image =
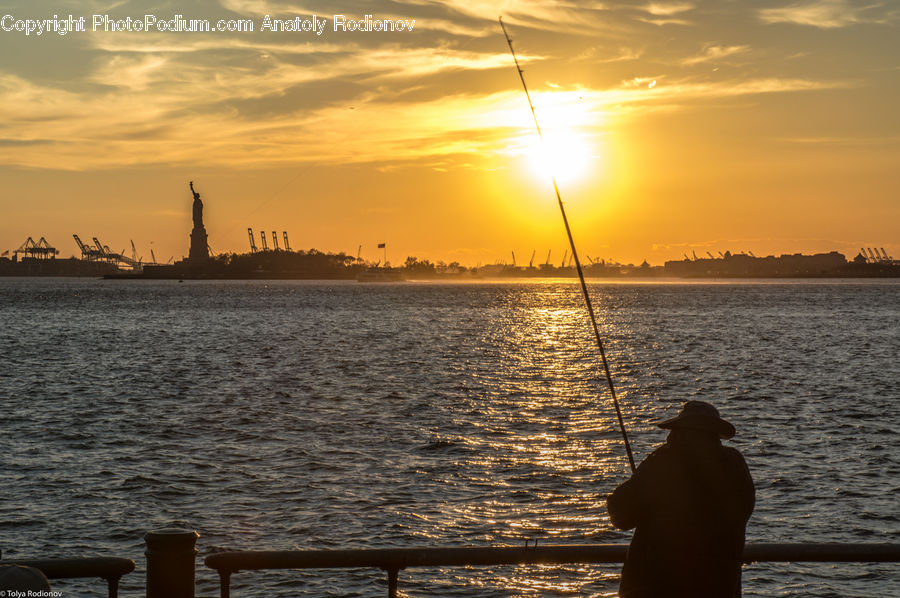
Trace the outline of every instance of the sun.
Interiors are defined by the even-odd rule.
[[[519,168],[527,172],[534,181],[548,183],[554,177],[560,186],[579,186],[598,175],[604,164],[606,143],[600,127],[603,115],[590,103],[590,96],[582,89],[567,91],[557,90],[532,94],[534,102],[534,115],[519,95],[509,94],[498,99],[494,110],[484,110],[481,116],[486,123],[508,127],[504,134],[502,154],[515,159]],[[540,138],[535,129],[535,118],[539,121],[541,132]]]
[[[528,143],[527,153],[529,170],[546,181],[553,177],[561,185],[578,183],[590,174],[596,162],[595,150],[584,135],[570,129],[558,129],[543,132],[542,138],[538,138],[536,133]]]

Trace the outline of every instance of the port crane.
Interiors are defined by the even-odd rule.
[[[60,253],[59,251],[48,243],[43,236],[37,243],[29,236],[21,246],[12,253],[15,255],[21,253],[27,258],[29,257],[33,258],[44,259],[52,257]]]
[[[107,259],[110,253],[109,248],[101,244],[101,243],[96,236],[92,238],[100,259]]]
[[[93,245],[83,242],[77,234],[72,235],[81,252],[82,258],[87,261],[104,261],[112,264],[121,265],[125,265],[134,269],[140,269],[142,264],[142,259],[137,257],[136,247],[133,241],[130,241],[131,247],[131,257],[125,255],[125,249],[118,253],[112,252],[108,245],[102,244],[96,236],[92,238]]]
[[[285,251],[292,252],[292,250],[290,246],[288,237],[288,233],[287,231],[283,231],[283,235]]]
[[[124,248],[121,252],[117,253],[111,251],[108,245],[101,244],[97,237],[93,237],[93,241],[101,254],[101,259],[117,265],[124,264],[132,268],[138,268],[139,266],[138,262],[124,255]]]
[[[536,254],[536,250],[533,250],[533,253],[529,262],[529,268],[532,268],[533,266],[534,259]]]
[[[278,243],[278,239],[277,232],[273,230],[272,232],[273,250],[276,251],[280,251],[280,249]]]
[[[255,243],[254,234],[252,228],[248,228],[248,233],[251,253],[255,253],[259,250],[258,249]]]
[[[262,247],[262,251],[268,251],[268,248],[266,238],[265,231],[261,230],[260,233],[260,238]]]
[[[80,250],[82,255],[82,259],[90,261],[95,261],[102,258],[102,252],[89,245],[82,242],[77,234],[73,234],[74,239]]]

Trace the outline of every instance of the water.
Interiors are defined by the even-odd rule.
[[[4,278],[0,283],[0,485],[0,543],[4,559],[111,555],[133,558],[139,570],[123,578],[122,596],[141,596],[144,582],[143,534],[150,529],[182,525],[199,531],[198,596],[218,595],[216,575],[201,559],[220,549],[354,548],[542,543],[623,542],[630,536],[610,528],[603,497],[627,477],[627,465],[579,290],[572,282],[373,285],[313,282],[138,282]],[[689,398],[710,399],[739,430],[731,444],[743,452],[755,477],[758,503],[747,530],[750,542],[896,542],[898,532],[900,389],[900,285],[896,282],[823,281],[704,284],[590,284],[637,460],[665,439],[652,422],[670,416]],[[401,572],[401,589],[411,596],[614,596],[619,566],[414,569]],[[900,596],[898,565],[760,564],[745,568],[745,596]],[[233,578],[233,596],[384,596],[383,572],[353,570],[238,573]],[[102,595],[102,581],[57,581],[53,585],[67,596]]]

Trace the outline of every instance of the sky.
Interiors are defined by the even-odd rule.
[[[895,0],[610,2],[425,0],[304,2],[251,0],[185,1],[0,1],[0,251],[16,249],[29,237],[44,237],[66,257],[80,254],[72,233],[129,253],[132,240],[143,261],[180,259],[188,254],[191,223],[190,180],[201,195],[210,247],[216,253],[249,251],[248,231],[288,234],[293,249],[342,252],[374,261],[384,256],[396,263],[408,257],[473,265],[503,262],[561,262],[567,242],[550,178],[556,175],[581,258],[652,264],[727,251],[769,255],[839,251],[851,259],[861,247],[881,247],[900,260],[900,30],[900,6]],[[509,30],[544,133],[542,146],[498,19],[501,14]],[[61,34],[58,21],[26,34],[27,22],[84,17],[85,30]],[[159,31],[194,19],[253,31]],[[103,20],[131,20],[131,31],[104,30]],[[365,30],[366,14],[373,23],[394,22],[394,31]],[[299,18],[300,32],[263,29]]]

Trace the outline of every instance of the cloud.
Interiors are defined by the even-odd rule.
[[[689,25],[693,24],[689,21],[684,19],[668,18],[641,18],[640,20],[646,23],[658,26],[671,25],[669,24],[680,25]]]
[[[299,6],[295,3],[285,2],[281,3],[270,0],[219,0],[220,4],[225,8],[239,15],[251,15],[260,17],[268,14],[272,15],[283,14],[293,14],[304,13],[313,14],[315,11],[303,6]]]
[[[642,57],[643,51],[637,49],[621,46],[614,51],[610,51],[604,48],[596,46],[592,46],[580,52],[576,57],[576,60],[589,60],[593,63],[598,64],[637,60]]]
[[[814,2],[806,2],[798,3],[785,7],[761,9],[758,14],[761,21],[768,24],[781,23],[786,23],[809,26],[825,29],[840,28],[863,23],[878,23],[882,24],[890,22],[890,16],[874,16],[874,12],[883,7],[882,3],[863,5],[852,3],[847,0],[821,0]]]
[[[314,38],[270,35],[86,34],[78,48],[89,53],[84,71],[69,79],[38,79],[26,73],[0,72],[0,101],[6,117],[0,125],[0,157],[6,164],[35,168],[87,169],[170,163],[194,163],[254,166],[312,161],[331,163],[374,162],[385,164],[416,161],[443,169],[466,164],[485,168],[491,158],[521,149],[520,139],[534,127],[518,86],[493,82],[495,69],[514,72],[498,27],[493,40],[436,40],[435,36]],[[607,54],[584,40],[565,60],[588,79],[587,68],[604,62],[603,73],[589,85],[577,85],[563,67],[549,76],[557,85],[549,92],[547,81],[531,81],[542,126],[560,118],[563,125],[598,132],[605,119],[658,111],[682,110],[717,98],[759,94],[811,91],[853,85],[845,81],[768,77],[707,81],[695,78],[675,78],[659,65],[674,63],[647,49],[648,42],[606,40]],[[496,22],[496,3],[451,0],[447,7],[425,0],[406,1],[436,15],[435,27],[444,31],[492,28]],[[505,3],[510,20],[547,29],[573,30],[569,22],[580,10],[565,0]],[[750,51],[746,45],[710,45],[681,61],[684,66],[724,60]],[[638,13],[660,19],[677,18],[696,9],[693,3],[663,2],[644,5]],[[253,0],[228,0],[226,7],[247,16],[275,6]],[[634,18],[634,7],[615,15],[603,6],[593,5],[589,18],[606,13],[608,27]],[[520,62],[548,61],[549,56],[519,54]],[[531,29],[529,36],[539,48],[546,39]],[[633,73],[637,66],[652,71],[648,73]],[[609,83],[630,76],[620,86]],[[402,12],[404,2],[390,6]]]
[[[492,157],[515,154],[533,130],[530,113],[518,89],[495,93],[462,93],[413,102],[397,101],[374,91],[354,100],[353,109],[344,104],[324,105],[316,109],[288,110],[262,119],[221,102],[216,109],[202,104],[204,86],[214,87],[214,78],[207,75],[198,84],[188,72],[175,90],[152,80],[160,64],[119,64],[117,68],[136,69],[138,74],[101,95],[85,96],[44,87],[10,76],[0,78],[0,101],[17,109],[8,122],[21,124],[3,131],[3,137],[24,142],[15,146],[0,145],[0,158],[9,164],[39,168],[84,169],[185,162],[247,166],[308,162],[329,163],[397,163],[448,159],[488,167]],[[652,90],[639,78],[610,89],[567,88],[534,92],[533,98],[544,128],[570,127],[600,135],[604,119],[657,110],[675,110],[718,98],[760,94],[811,91],[851,85],[847,82],[773,78],[713,82],[663,79]],[[234,94],[247,95],[270,75],[277,81],[286,74],[277,67],[273,72],[245,73],[235,86]],[[439,53],[423,51],[408,58],[424,72],[433,72],[444,59]],[[212,99],[222,99],[229,86],[210,89]],[[374,63],[398,58],[384,55],[372,57]],[[467,65],[471,58],[456,56],[457,64]],[[267,92],[279,89],[273,82]]]
[[[497,23],[498,16],[502,16],[505,24],[515,27],[526,27],[534,30],[559,32],[579,36],[590,36],[602,31],[608,34],[625,35],[627,32],[621,23],[612,22],[607,8],[604,4],[587,2],[579,3],[562,0],[506,0],[502,2],[487,0],[406,0],[407,4],[416,5],[439,6],[454,13],[485,23]]]
[[[643,9],[655,16],[666,16],[666,17],[693,10],[696,6],[692,3],[680,2],[658,3],[657,2],[648,4]]]
[[[306,42],[280,41],[276,37],[270,41],[262,42],[257,39],[251,40],[241,37],[165,34],[155,35],[151,38],[126,34],[110,33],[102,35],[91,36],[90,41],[94,49],[109,53],[191,53],[236,50],[244,50],[255,53],[264,53],[275,52],[291,54],[311,54],[347,52],[347,44],[329,43],[318,40],[314,43]]]
[[[697,7],[695,4],[686,2],[655,2],[642,6],[640,10],[650,15],[638,17],[641,21],[658,26],[669,25],[667,24],[690,25],[690,21],[680,16],[682,14],[693,10]]]
[[[830,81],[795,78],[787,78],[769,77],[741,80],[706,82],[697,82],[683,81],[668,85],[658,86],[652,90],[660,94],[682,99],[699,100],[750,95],[810,91],[854,87],[854,83],[845,81],[835,80]]]
[[[127,51],[102,51],[94,60],[96,67],[78,91],[0,71],[0,102],[6,107],[1,136],[18,142],[0,145],[0,155],[6,163],[38,168],[82,169],[152,163],[192,161],[240,164],[290,161],[312,156],[348,160],[371,159],[380,152],[389,156],[395,149],[394,140],[411,120],[406,104],[379,100],[397,96],[423,78],[458,71],[474,71],[508,67],[510,58],[504,53],[481,53],[448,48],[410,48],[396,45],[367,49],[346,45],[341,52],[315,56],[319,64],[306,62],[306,56],[277,48],[264,60],[258,50],[222,57],[204,42],[197,41],[193,52],[152,51],[136,42],[121,42]],[[335,96],[325,94],[319,102],[320,110],[292,106],[287,92],[318,82],[332,85],[340,80],[361,81],[367,91],[348,102],[335,103]],[[261,113],[243,109],[241,102],[266,100],[271,109]],[[433,124],[417,124],[426,135],[447,130]],[[327,147],[330,141],[348,143],[346,150]],[[426,154],[452,151],[432,144]],[[425,112],[437,111],[437,104],[425,102]],[[451,145],[465,151],[459,141]],[[381,144],[366,149],[365,143]],[[105,39],[104,48],[115,43]]]
[[[681,61],[682,64],[688,66],[706,62],[715,62],[720,61],[724,58],[749,51],[749,46],[743,45],[732,46],[714,45],[707,45],[700,54],[686,58]]]

